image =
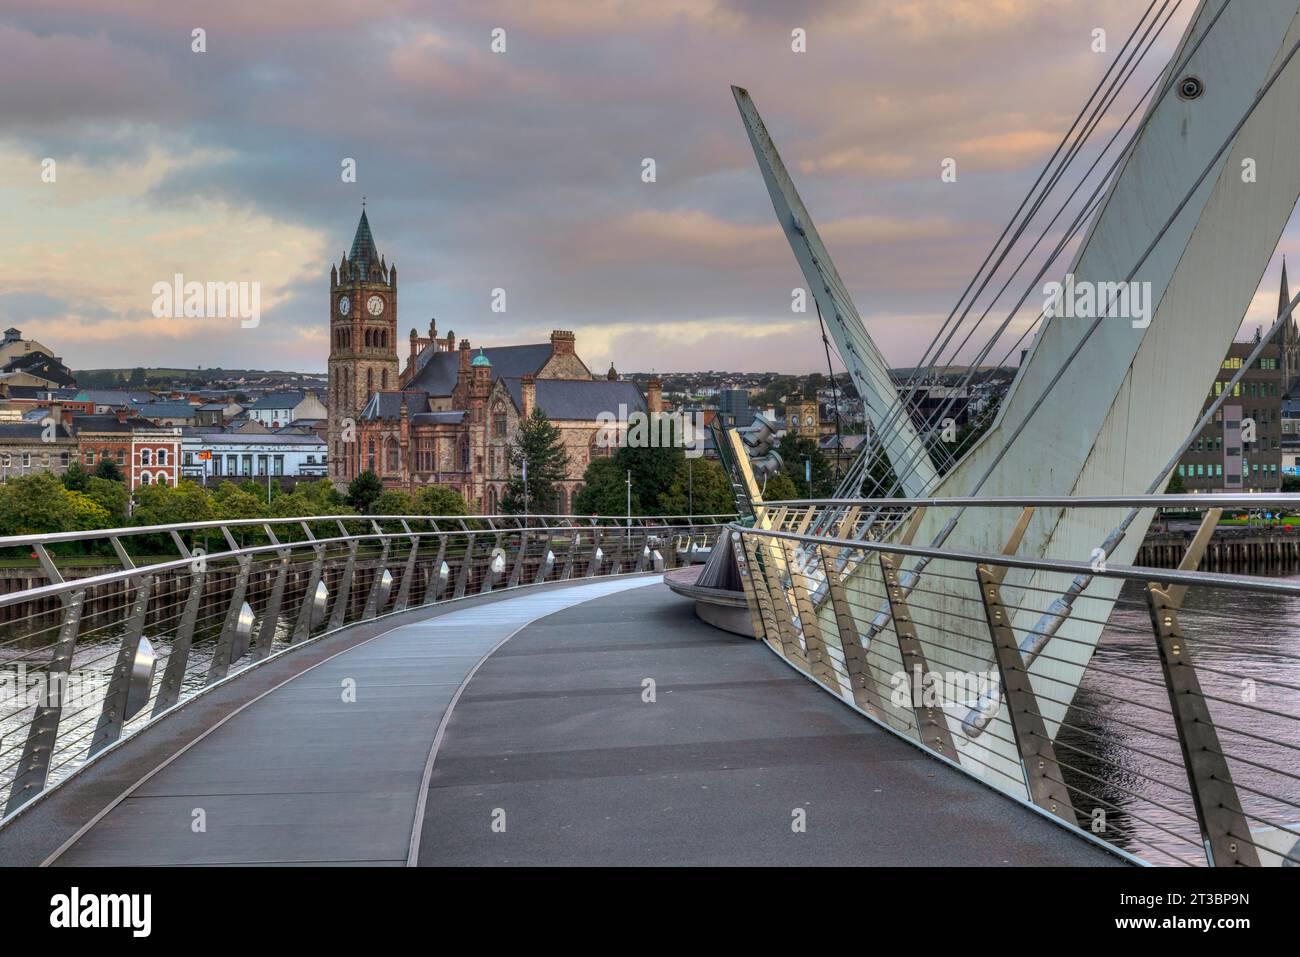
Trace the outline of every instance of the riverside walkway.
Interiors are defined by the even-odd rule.
[[[880,729],[788,667],[759,642],[728,635],[696,620],[690,602],[672,595],[655,574],[524,588],[410,612],[400,622],[363,622],[230,681],[122,743],[0,831],[0,858],[16,864],[89,865],[339,864],[344,865],[908,865],[1107,865],[1122,861]]]

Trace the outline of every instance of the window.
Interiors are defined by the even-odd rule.
[[[385,467],[388,474],[396,475],[400,473],[401,469],[400,458],[400,449],[398,443],[394,441],[390,441],[386,443],[386,463]]]
[[[85,464],[89,466],[95,466],[95,453],[93,449],[87,449],[85,455]]]
[[[280,476],[284,475],[284,455],[277,455],[272,458],[273,465],[272,470],[272,474],[276,476]]]
[[[147,485],[151,484],[151,473],[147,472],[142,472],[140,477],[140,481],[142,485]]]
[[[246,454],[242,456],[241,465],[241,475],[252,477],[252,464],[253,456],[250,454]]]
[[[21,456],[21,464],[24,469],[30,467],[31,461],[31,453],[27,452],[23,452]]]
[[[367,453],[368,469],[374,472],[376,463],[375,448],[375,443],[373,439],[369,439],[367,445]]]
[[[116,453],[117,465],[124,466],[125,464],[126,452],[125,448],[117,448]]]
[[[68,467],[69,463],[69,451],[63,451],[60,455],[60,463],[64,468]]]
[[[167,477],[165,473],[159,472],[156,477],[156,484],[165,486],[168,485],[168,481]]]
[[[495,412],[493,416],[493,436],[496,438],[504,438],[506,435],[506,426],[507,418],[505,412]]]
[[[163,466],[168,465],[168,453],[166,449],[158,449],[156,457],[156,464]]]
[[[143,466],[147,466],[152,464],[151,459],[151,450],[146,448],[141,450],[140,455],[140,464]]]

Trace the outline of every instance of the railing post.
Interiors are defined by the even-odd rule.
[[[754,636],[758,640],[767,641],[766,627],[762,615],[747,553],[747,544],[741,531],[732,530],[728,532],[739,575]]]
[[[292,552],[291,548],[281,548],[276,551],[278,565],[270,598],[263,615],[252,660],[261,660],[269,654],[273,643],[281,612],[289,568],[289,562]],[[266,523],[264,530],[273,544],[280,545],[270,525]]]
[[[385,538],[382,542],[381,554],[375,576],[362,613],[362,620],[369,620],[375,618],[381,610],[381,604],[387,601],[387,591],[391,589],[391,574],[386,567],[390,549],[390,540]],[[383,534],[376,523],[372,522],[372,526],[377,534]],[[384,582],[387,574],[387,583]]]
[[[476,537],[475,533],[471,532],[467,534],[464,557],[457,573],[453,599],[458,599],[464,596],[468,585],[473,558],[473,551]]]
[[[193,635],[201,602],[206,575],[206,558],[191,558],[191,575],[189,592],[182,613],[180,624],[171,646],[155,703],[153,715],[157,716],[177,702],[183,685],[192,645]]]
[[[782,655],[805,671],[809,670],[806,656],[798,641],[798,634],[794,627],[789,605],[781,581],[783,570],[778,559],[781,548],[777,540],[772,538],[762,546],[762,563],[769,602],[769,608],[781,646]]]
[[[884,705],[877,680],[871,675],[867,649],[862,645],[856,625],[856,620],[848,601],[844,585],[835,568],[836,558],[826,546],[818,546],[827,584],[827,592],[835,618],[846,671],[856,704],[872,716],[881,721],[888,722],[888,712]]]
[[[304,593],[291,639],[291,644],[296,644],[308,638],[316,625],[313,603],[318,587],[322,582],[325,546],[314,542],[314,537],[304,521],[303,527],[312,543],[314,555],[306,589]]]
[[[410,594],[417,564],[418,551],[420,542],[418,536],[413,533],[405,519],[402,519],[401,524],[411,541],[410,549],[403,572],[402,580],[394,603],[393,612],[401,612],[408,607]]]
[[[1177,614],[1188,586],[1175,585],[1164,588],[1153,582],[1147,584],[1145,590],[1167,692],[1208,863],[1212,866],[1259,866],[1259,857],[1209,710],[1200,685],[1190,648],[1185,640]],[[1195,571],[1223,510],[1210,508],[1179,566],[1180,571]]]
[[[513,565],[507,587],[517,587],[521,582],[528,550],[529,532],[521,527],[519,534],[519,549]]]
[[[559,580],[564,581],[569,580],[572,576],[574,564],[580,543],[581,531],[575,528],[564,559],[564,563]]]
[[[358,542],[350,539],[347,544],[349,552],[339,584],[327,627],[332,631],[341,627],[345,623],[350,597],[350,593],[355,573],[358,549]],[[340,529],[344,528],[340,522]]]
[[[899,580],[895,558],[881,553],[879,557],[894,629],[898,643],[902,665],[907,676],[912,706],[921,743],[952,761],[959,760],[943,708],[925,704],[924,677],[930,670]]]
[[[431,573],[424,597],[424,604],[429,604],[439,600],[442,592],[446,585],[446,578],[443,573],[443,569],[447,567],[445,561],[447,546],[448,535],[442,532],[439,536],[439,546],[435,557],[430,567]]]
[[[143,633],[154,576],[145,575],[139,580],[129,617],[103,702],[101,712],[89,748],[89,755],[93,756],[119,738],[126,716],[127,695],[136,652]]]
[[[809,589],[800,580],[802,574],[796,566],[799,557],[796,544],[782,538],[781,543],[790,585],[799,619],[799,629],[803,636],[806,658],[811,673],[815,679],[839,694],[840,684],[828,656],[819,621],[810,599]]]
[[[603,537],[601,526],[593,526],[592,534],[593,538],[592,547],[584,573],[584,577],[593,577],[599,574],[604,558],[601,546]]]
[[[85,597],[84,589],[72,593],[63,603],[63,618],[54,652],[46,672],[47,678],[45,695],[35,710],[21,757],[17,766],[5,812],[7,817],[45,788],[54,749],[73,656]]]
[[[230,666],[242,653],[252,626],[251,615],[245,600],[252,559],[250,555],[239,555],[237,559],[239,569],[227,612],[209,668],[206,683],[211,684],[225,676]],[[233,551],[237,546],[227,528],[222,527]]]
[[[991,566],[984,564],[977,567],[976,572],[996,663],[1027,790],[1034,803],[1072,824],[1077,824],[1078,820],[1038,703],[1001,594],[1001,585],[1008,570],[1006,565]],[[1034,511],[1031,507],[1024,509],[1003,550],[1003,555],[1013,555],[1017,550]]]

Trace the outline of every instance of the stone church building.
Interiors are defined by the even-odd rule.
[[[331,269],[328,416],[329,475],[342,488],[364,470],[374,470],[386,487],[414,493],[427,484],[445,485],[458,491],[476,513],[497,514],[510,476],[507,449],[522,419],[538,406],[561,432],[570,463],[555,503],[536,503],[535,512],[569,513],[590,459],[613,452],[597,444],[600,413],[659,412],[661,403],[658,379],[651,379],[645,397],[633,383],[621,380],[613,368],[598,379],[578,355],[574,333],[555,330],[544,343],[479,348],[450,331],[441,338],[432,319],[426,338],[411,330],[404,364],[397,354],[397,272],[378,252],[364,208],[349,252]]]

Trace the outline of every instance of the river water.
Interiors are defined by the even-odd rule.
[[[1204,864],[1204,854],[1145,599],[1138,583],[1128,583],[1117,603],[1057,739],[1057,760],[1074,768],[1063,770],[1068,784],[1088,793],[1074,795],[1082,826],[1091,826],[1098,807],[1105,812],[1101,837],[1151,862]],[[1190,589],[1179,617],[1238,795],[1252,831],[1264,832],[1300,823],[1300,616],[1300,599],[1221,589]],[[1274,830],[1270,836],[1289,848],[1296,840]],[[1300,576],[1283,579],[1300,584]]]

